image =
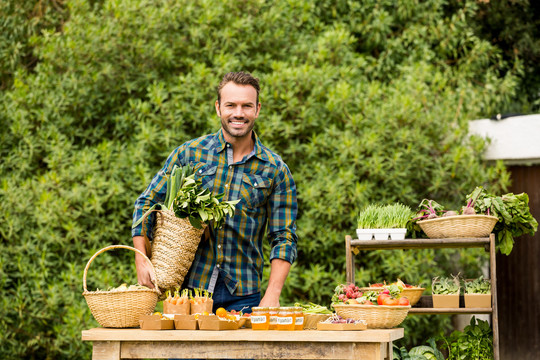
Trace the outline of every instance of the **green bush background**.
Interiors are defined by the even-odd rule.
[[[218,130],[219,121],[214,112],[215,87],[226,71],[248,70],[261,79],[262,111],[255,128],[265,144],[280,154],[291,168],[299,191],[299,258],[292,268],[281,302],[312,301],[328,305],[335,285],[345,281],[345,234],[354,235],[357,211],[366,204],[400,202],[415,208],[423,198],[431,198],[456,209],[477,184],[496,192],[505,190],[510,178],[503,165],[481,162],[484,140],[467,136],[467,121],[506,111],[537,112],[540,72],[536,66],[539,55],[538,9],[527,1],[375,1],[261,1],[116,0],[28,1],[6,0],[0,6],[0,214],[0,283],[2,295],[0,302],[1,358],[52,359],[90,358],[91,345],[80,341],[81,330],[97,326],[82,296],[82,274],[87,261],[98,250],[110,244],[130,244],[132,204],[172,149],[188,139]],[[478,277],[485,254],[481,251],[422,251],[364,251],[357,257],[356,284],[400,278],[408,282],[429,286],[431,276],[455,273]],[[116,250],[97,257],[88,273],[88,289],[136,282],[132,253]],[[450,329],[449,317],[417,316],[406,319],[404,345],[421,344],[430,336]]]

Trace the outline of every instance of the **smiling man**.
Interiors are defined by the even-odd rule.
[[[224,193],[224,200],[242,199],[236,206],[234,216],[228,218],[222,228],[210,230],[200,244],[193,263],[184,283],[185,287],[206,289],[214,294],[214,311],[219,307],[237,311],[255,306],[279,306],[279,299],[284,283],[297,254],[296,216],[297,212],[296,187],[289,169],[279,156],[263,145],[253,129],[261,108],[259,100],[259,80],[246,72],[233,72],[225,75],[217,88],[216,112],[221,120],[221,129],[216,133],[188,141],[177,148],[170,154],[161,170],[157,173],[148,187],[136,200],[133,221],[134,225],[145,211],[157,202],[163,202],[166,194],[166,180],[174,166],[193,165],[197,177],[201,179],[204,187],[211,189],[214,194]],[[270,244],[270,275],[267,288],[261,300],[261,284],[264,263],[263,242],[265,234]],[[139,284],[151,287],[154,274],[141,256],[136,254],[136,264]],[[134,246],[145,254],[145,243],[142,234],[142,225],[137,225],[132,230]],[[149,229],[153,228],[154,217],[149,218]]]

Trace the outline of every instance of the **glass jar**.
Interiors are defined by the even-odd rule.
[[[304,315],[302,307],[295,307],[295,326],[294,330],[303,330],[304,320]]]
[[[279,307],[269,307],[269,330],[277,330],[277,322]]]
[[[252,313],[250,318],[251,320],[252,329],[255,330],[268,330],[269,328],[269,320],[270,316],[268,307],[253,307],[252,309]]]
[[[294,308],[288,307],[280,307],[278,312],[277,323],[277,330],[294,330],[295,326],[295,319]]]

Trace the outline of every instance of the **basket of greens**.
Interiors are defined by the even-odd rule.
[[[202,235],[209,223],[212,223],[214,227],[219,227],[224,223],[226,216],[233,216],[236,203],[240,201],[221,201],[223,194],[215,195],[208,189],[203,188],[201,179],[196,179],[191,166],[175,167],[168,178],[166,198],[164,204],[157,204],[150,208],[139,221],[143,223],[143,235],[145,236],[147,253],[151,255],[151,259],[162,294],[167,290],[180,287],[192,263]],[[146,233],[144,220],[151,212],[156,212],[157,215],[153,232],[153,240],[151,245]]]
[[[499,196],[488,193],[482,186],[476,187],[473,192],[466,197],[467,204],[459,211],[448,211],[440,204],[433,200],[425,199],[420,203],[418,213],[406,225],[413,235],[422,231],[430,238],[448,238],[487,237],[492,231],[496,236],[496,247],[504,254],[509,255],[513,247],[514,238],[525,234],[534,235],[538,227],[538,223],[531,213],[528,205],[529,199],[526,193],[516,194],[510,193]]]

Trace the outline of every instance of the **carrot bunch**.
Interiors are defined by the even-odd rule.
[[[189,301],[189,297],[190,293],[189,289],[184,289],[180,295],[179,288],[177,288],[172,295],[170,290],[167,291],[167,297],[164,301],[169,303],[173,305],[179,305],[187,303]]]
[[[190,301],[192,305],[197,305],[205,303],[210,299],[212,298],[212,294],[207,291],[208,290],[202,289],[194,289],[195,296],[192,296],[191,291],[189,295],[190,297]]]

